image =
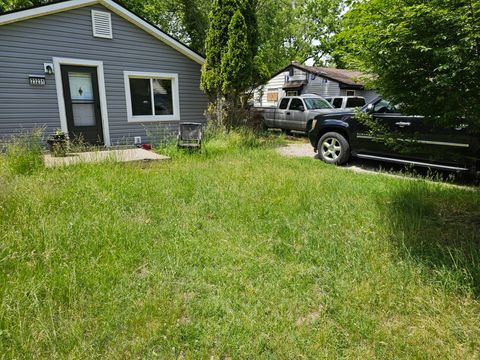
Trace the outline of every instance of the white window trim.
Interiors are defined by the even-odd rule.
[[[112,26],[111,13],[109,12],[95,10],[91,10],[92,26],[92,28],[93,36],[97,38],[113,39],[113,30]],[[97,14],[108,15],[109,26],[110,34],[108,35],[97,34],[95,30],[95,15]]]
[[[88,66],[97,68],[97,77],[99,92],[100,107],[102,120],[102,126],[104,142],[104,146],[111,146],[108,119],[108,112],[106,95],[104,74],[103,61],[98,61],[77,59],[53,57],[55,80],[60,119],[61,129],[64,132],[68,132],[68,129],[63,89],[61,69],[61,65]]]
[[[158,122],[167,121],[180,121],[178,74],[174,73],[160,73],[146,72],[124,71],[125,94],[127,110],[127,121],[131,123]],[[133,115],[130,90],[130,85],[129,78],[150,79],[167,79],[172,81],[173,115],[147,115],[135,116]],[[152,100],[152,108],[153,106],[153,99]],[[151,96],[153,97],[153,91]]]

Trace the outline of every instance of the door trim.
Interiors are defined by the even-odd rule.
[[[53,57],[54,70],[56,87],[60,118],[61,130],[64,132],[68,133],[68,129],[63,87],[61,69],[61,65],[85,66],[94,67],[97,69],[97,75],[99,94],[100,106],[102,122],[103,138],[105,146],[111,146],[108,119],[108,112],[105,87],[104,70],[102,61],[98,61],[77,59]]]

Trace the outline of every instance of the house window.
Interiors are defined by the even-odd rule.
[[[346,96],[355,96],[355,90],[347,90],[346,94],[348,95]]]
[[[126,95],[128,122],[174,121],[180,120],[179,107],[178,78],[177,74],[154,73],[134,72],[124,72],[125,87]]]
[[[327,84],[328,83],[328,79],[324,78],[322,78],[321,81],[323,84]]]
[[[268,89],[267,94],[267,102],[277,102],[278,100],[278,89],[270,88],[272,89]]]
[[[286,94],[286,96],[298,96],[298,91],[287,91]]]

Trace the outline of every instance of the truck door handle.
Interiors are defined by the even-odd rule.
[[[399,127],[407,127],[411,126],[411,122],[396,122],[395,125]]]
[[[287,112],[286,115],[291,115],[291,113],[289,112]]]

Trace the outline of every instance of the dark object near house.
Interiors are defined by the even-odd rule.
[[[69,139],[67,134],[63,133],[52,134],[51,136],[47,141],[48,147],[53,156],[59,157],[66,156],[67,150],[68,152],[68,143]]]
[[[479,176],[480,164],[480,132],[460,122],[454,127],[440,126],[421,116],[410,116],[402,114],[389,101],[378,98],[371,103],[362,108],[361,111],[370,114],[378,125],[385,129],[394,140],[395,146],[388,145],[377,137],[372,136],[369,128],[363,123],[356,119],[354,111],[340,111],[318,116],[307,124],[307,132],[312,145],[319,155],[320,159],[328,163],[340,165],[346,162],[351,155],[361,158],[425,167],[436,169],[463,172],[470,172]]]
[[[189,122],[187,123],[180,123],[179,128],[179,132],[177,136],[177,146],[181,148],[192,149],[200,149],[202,142],[202,123],[195,123]]]

